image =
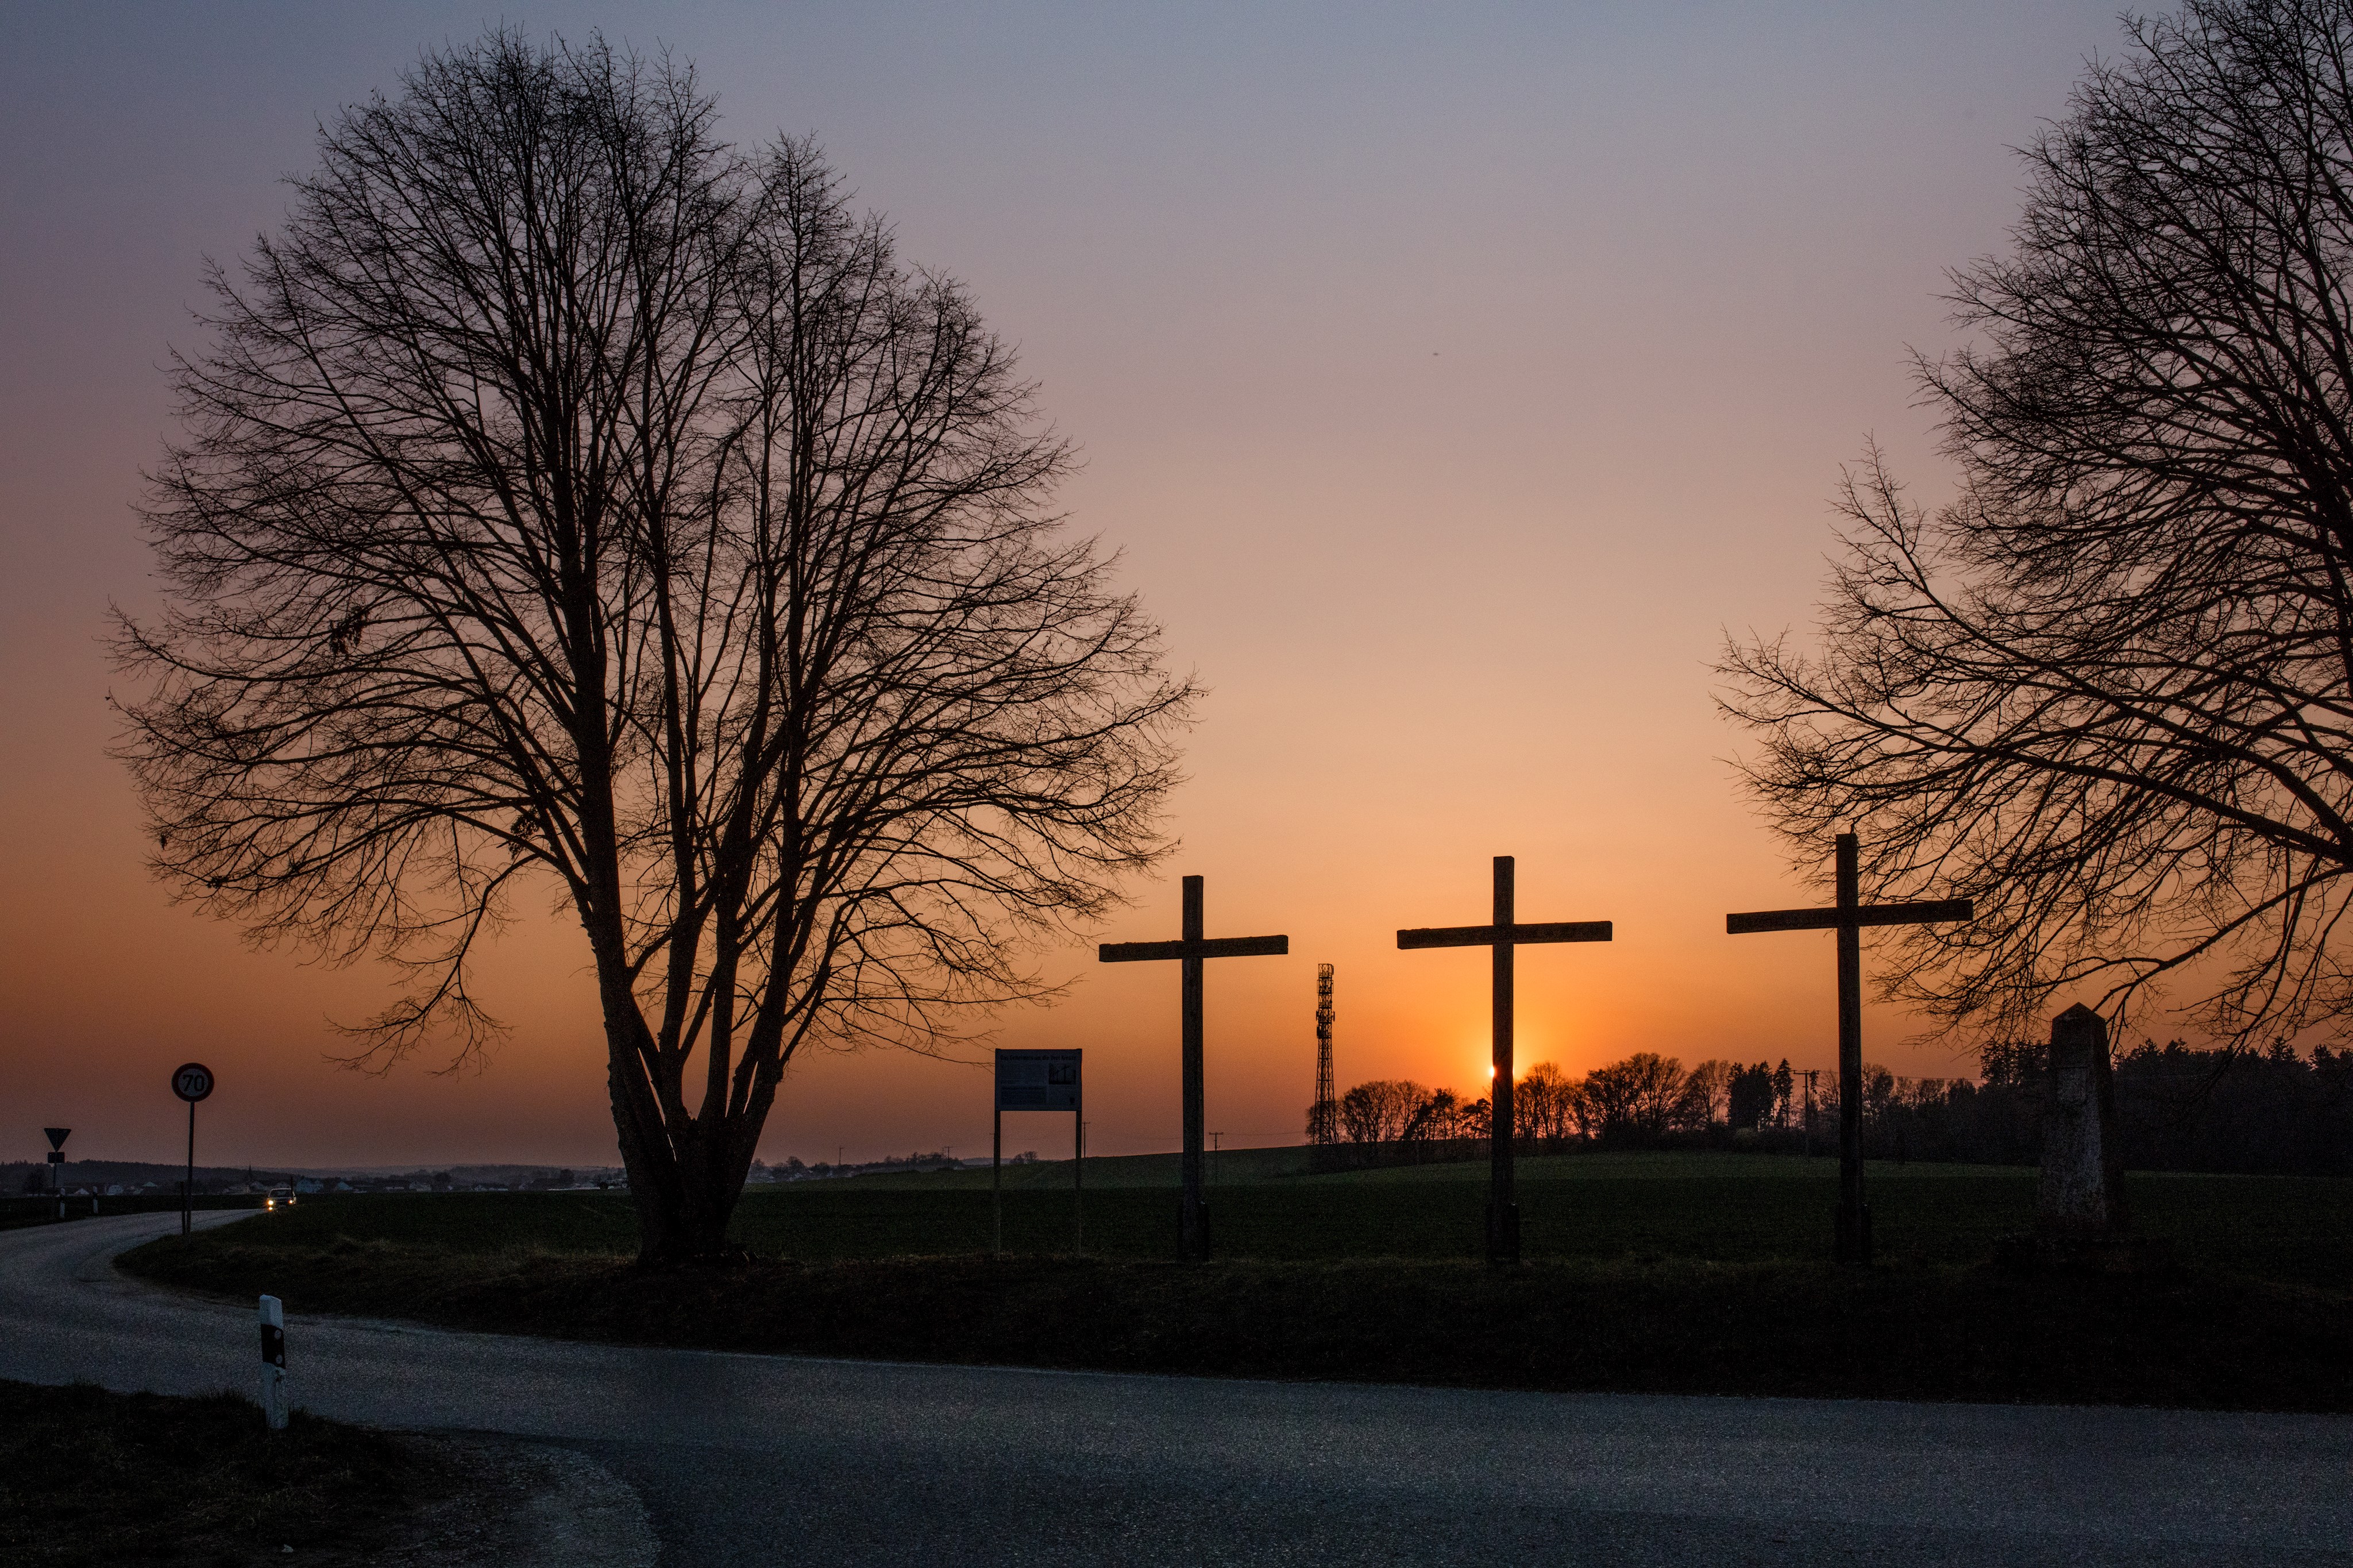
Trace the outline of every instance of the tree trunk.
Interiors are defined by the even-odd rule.
[[[722,1152],[744,1133],[755,1138],[757,1130],[723,1124],[714,1130],[691,1121],[675,1141],[665,1127],[656,1094],[646,1079],[638,1044],[646,1028],[624,984],[616,1017],[613,996],[607,995],[608,1092],[624,1166],[640,1227],[639,1264],[665,1269],[740,1257],[725,1235],[741,1192],[742,1175]],[[764,1121],[766,1103],[764,1096],[752,1113]]]

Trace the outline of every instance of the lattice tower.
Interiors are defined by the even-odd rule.
[[[1316,1089],[1311,1118],[1311,1139],[1316,1145],[1338,1142],[1338,1121],[1333,1062],[1334,1009],[1334,965],[1325,963],[1318,965],[1316,1026],[1317,1055]]]

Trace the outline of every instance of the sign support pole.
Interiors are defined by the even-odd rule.
[[[1070,1111],[1082,1117],[1082,1051],[1076,1049],[999,1049],[995,1053],[992,1165],[992,1235],[995,1252],[1003,1254],[1002,1196],[1002,1115],[1008,1109],[1018,1111]],[[1083,1123],[1081,1120],[1074,1146],[1074,1213],[1082,1248],[1082,1187]],[[1018,1158],[1034,1159],[1034,1152]]]
[[[173,1092],[188,1105],[187,1163],[183,1186],[182,1237],[190,1236],[193,1228],[193,1182],[195,1104],[212,1093],[216,1082],[210,1069],[200,1063],[188,1062],[174,1069],[171,1081]]]
[[[70,1132],[70,1129],[50,1127],[44,1130],[51,1147],[47,1158],[51,1171],[51,1192],[55,1211],[55,1218],[61,1221],[65,1216],[61,1187],[61,1167],[65,1161],[63,1146]]]
[[[1085,1126],[1082,1105],[1083,1086],[1082,1081],[1073,1109],[1074,1120],[1074,1250],[1083,1253],[1083,1170]]]

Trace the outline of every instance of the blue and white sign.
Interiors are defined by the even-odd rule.
[[[1080,1107],[1082,1050],[1015,1050],[998,1049],[995,1054],[997,1108],[999,1111],[1077,1111]]]

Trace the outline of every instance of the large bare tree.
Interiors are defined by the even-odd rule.
[[[1929,512],[1911,504],[1875,451],[1850,474],[1841,499],[1848,529],[1817,648],[1759,641],[1729,649],[1730,710],[1762,732],[1750,780],[1778,826],[1810,856],[1847,825],[1861,829],[1868,873],[1888,891],[1952,889],[1979,900],[1974,925],[1910,929],[1893,989],[1956,1025],[2016,1028],[2060,987],[2123,1015],[2169,988],[2183,1012],[2230,1039],[2343,1023],[2353,1014],[2341,930],[2353,872],[2353,6],[2341,0],[2196,0],[2179,17],[2128,22],[2130,50],[2088,67],[2067,113],[2023,152],[2031,182],[2010,250],[1955,273],[1952,300],[1974,345],[1919,369],[1965,481],[1957,501]]]
[[[610,1101],[649,1261],[717,1255],[785,1066],[808,1042],[937,1044],[967,1009],[1043,994],[1021,956],[1038,941],[1100,913],[1166,847],[1155,827],[1191,688],[1162,673],[1155,630],[1049,508],[1069,453],[1034,415],[1031,390],[958,285],[899,263],[886,226],[857,215],[813,144],[729,147],[689,69],[504,32],[424,58],[401,85],[329,125],[284,226],[234,272],[215,268],[208,348],[174,361],[186,435],[157,475],[147,517],[169,595],[160,620],[121,624],[122,658],[144,683],[123,748],[152,815],[158,868],[190,898],[267,937],[290,936],[341,960],[375,952],[406,966],[412,984],[360,1034],[357,1059],[384,1065],[436,1038],[469,1056],[498,1032],[469,987],[470,960],[520,896],[555,899],[585,931],[602,1008]]]

